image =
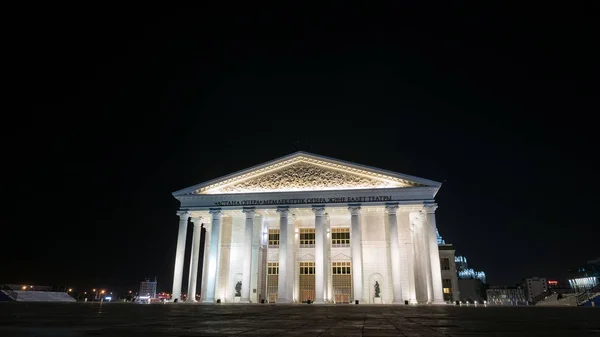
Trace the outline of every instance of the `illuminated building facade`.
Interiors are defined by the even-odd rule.
[[[152,281],[149,279],[145,279],[144,281],[140,282],[139,297],[142,298],[147,299],[156,298],[156,290],[157,284],[156,280]]]
[[[518,286],[491,286],[486,292],[487,301],[489,304],[502,305],[527,305],[528,303],[526,296],[525,291],[522,287]]]
[[[438,182],[302,152],[298,152],[224,177],[174,192],[174,197],[180,201],[180,219],[175,262],[172,298],[181,301],[186,237],[189,219],[193,224],[190,269],[188,279],[188,301],[194,301],[199,292],[201,302],[257,303],[262,302],[289,303],[398,303],[444,303],[442,280],[435,216],[436,204],[434,198],[441,186]],[[204,252],[204,267],[200,273],[198,267],[201,248]],[[206,229],[205,246],[200,246],[201,227]],[[197,277],[201,277],[201,289],[196,289]]]
[[[455,261],[456,259],[454,246],[451,244],[447,244],[436,228],[436,233],[440,258],[441,271],[443,291],[444,300],[448,302],[454,302],[459,300],[460,296],[457,269]]]
[[[439,245],[440,259],[444,301],[458,301],[460,297],[459,286],[455,261],[455,250],[453,245],[444,243]]]
[[[485,272],[481,271],[476,271],[472,268],[468,268],[467,259],[463,256],[456,256],[455,261],[458,273],[458,279],[479,279],[483,284],[487,284],[486,276]]]
[[[588,261],[584,264],[577,267],[578,268],[569,269],[568,274],[569,275],[568,282],[572,289],[578,292],[585,291],[591,289],[600,287],[600,257],[596,258],[598,259]]]
[[[545,294],[548,290],[547,283],[547,278],[531,277],[533,278],[527,278],[523,280],[523,285],[528,302],[533,302],[536,297],[541,294]]]

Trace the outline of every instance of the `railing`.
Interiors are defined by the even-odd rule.
[[[9,289],[4,290],[2,291],[13,300],[16,301],[18,296],[19,295],[15,292]]]
[[[584,304],[589,300],[595,297],[594,294],[600,292],[600,284],[597,285],[591,288],[585,290],[577,295],[577,305],[579,306]]]
[[[532,304],[534,304],[534,305],[540,301],[544,300],[544,299],[550,295],[550,293],[546,291],[547,292],[542,292],[542,293],[536,296],[532,299]]]

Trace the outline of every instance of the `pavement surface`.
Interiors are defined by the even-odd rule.
[[[600,308],[568,307],[489,307],[421,306],[362,305],[322,305],[306,304],[298,305],[264,304],[243,305],[237,304],[220,304],[214,305],[169,303],[165,304],[95,303],[0,303],[0,337],[17,336],[202,336],[529,336],[600,336]]]

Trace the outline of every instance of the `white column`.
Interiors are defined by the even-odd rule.
[[[421,267],[425,276],[426,285],[427,293],[427,302],[432,303],[434,299],[433,293],[432,274],[431,261],[430,256],[428,231],[427,230],[427,225],[425,217],[423,215],[419,217],[418,228],[419,241],[419,245],[421,260]]]
[[[253,232],[255,209],[243,209],[243,213],[246,213],[245,224],[244,253],[243,270],[242,287],[240,303],[249,303],[250,301],[251,280],[252,262],[252,250]]]
[[[355,300],[363,301],[363,286],[362,263],[361,229],[360,218],[360,206],[350,206],[349,209],[351,216],[351,244],[352,266],[353,298]]]
[[[429,256],[433,294],[433,304],[444,304],[442,279],[438,243],[437,245],[436,228],[435,211],[437,208],[437,204],[425,204],[423,211],[426,216],[426,225],[424,229],[427,236],[429,248]]]
[[[293,236],[293,228],[289,228],[288,221],[289,209],[281,207],[276,210],[280,215],[280,231],[279,254],[279,265],[278,288],[278,296],[277,303],[290,303],[292,299],[293,283],[294,282],[293,278],[288,279],[288,269],[294,269],[292,265],[288,266],[288,253],[291,254],[291,250],[289,246],[293,245],[293,241],[288,243],[288,231],[291,231],[291,235]],[[287,252],[289,248],[290,252]]]
[[[204,302],[209,303],[213,303],[215,300],[216,283],[218,275],[219,267],[220,233],[222,212],[219,210],[210,210],[209,212],[212,216],[212,224],[210,240],[210,247],[207,272],[208,272],[207,279],[206,297]]]
[[[324,255],[325,257],[325,250],[326,234],[324,226],[325,207],[313,207],[313,211],[315,215],[315,298],[314,303],[319,304],[324,303],[325,293],[325,276],[326,272]]]
[[[188,218],[190,217],[190,213],[186,211],[182,211],[177,213],[180,218],[175,261],[174,275],[172,296],[172,300],[181,301],[181,292],[183,273],[183,261],[185,253],[186,235],[187,234]]]
[[[401,281],[400,251],[399,246],[399,236],[396,211],[400,207],[397,205],[389,205],[385,207],[388,214],[388,222],[390,230],[390,254],[392,278],[393,294],[393,303],[398,304],[403,304]]]
[[[203,303],[206,299],[207,281],[209,257],[210,253],[210,245],[211,229],[211,225],[204,224],[203,227],[205,230],[205,238],[203,252],[203,261],[201,275],[201,300]]]
[[[251,246],[252,254],[251,262],[250,291],[250,303],[260,303],[260,298],[258,297],[261,292],[259,285],[260,284],[259,277],[259,271],[262,267],[260,257],[261,244],[262,236],[262,222],[259,214],[255,214],[255,218],[253,220],[253,225],[252,248]]]
[[[426,252],[428,257],[428,251],[426,251],[422,237],[422,230],[423,214],[419,212],[412,212],[410,215],[411,228],[412,242],[414,258],[414,279],[416,291],[416,299],[418,303],[427,303],[429,299],[428,281],[427,270],[431,270],[425,258]]]
[[[192,249],[191,254],[189,276],[187,301],[192,302],[197,302],[196,297],[196,290],[198,270],[199,256],[200,249],[201,231],[201,217],[192,218],[193,226]]]
[[[296,219],[294,214],[289,214],[287,222],[287,267],[286,271],[287,288],[286,292],[288,295],[289,300],[293,303],[299,296],[299,280],[297,277],[298,273],[298,269],[296,263],[296,248],[300,241],[296,242],[295,219]]]
[[[325,295],[325,301],[331,303],[332,301],[332,280],[331,275],[332,271],[331,264],[331,236],[330,217],[326,212],[325,218],[325,226],[324,224],[325,232],[325,242],[324,246],[325,255],[324,253],[325,267],[324,279]]]
[[[407,241],[409,241],[405,243],[407,253],[408,275],[408,282],[409,290],[408,288],[409,300],[409,304],[418,304],[417,300],[415,282],[415,261],[413,233],[413,227],[409,220],[409,229]]]

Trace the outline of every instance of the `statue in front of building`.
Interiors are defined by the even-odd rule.
[[[374,287],[375,294],[375,298],[379,298],[380,296],[380,287],[378,281],[376,281]]]
[[[236,297],[240,297],[241,295],[242,282],[240,281],[238,281],[235,287],[235,292],[236,290],[235,295]]]

